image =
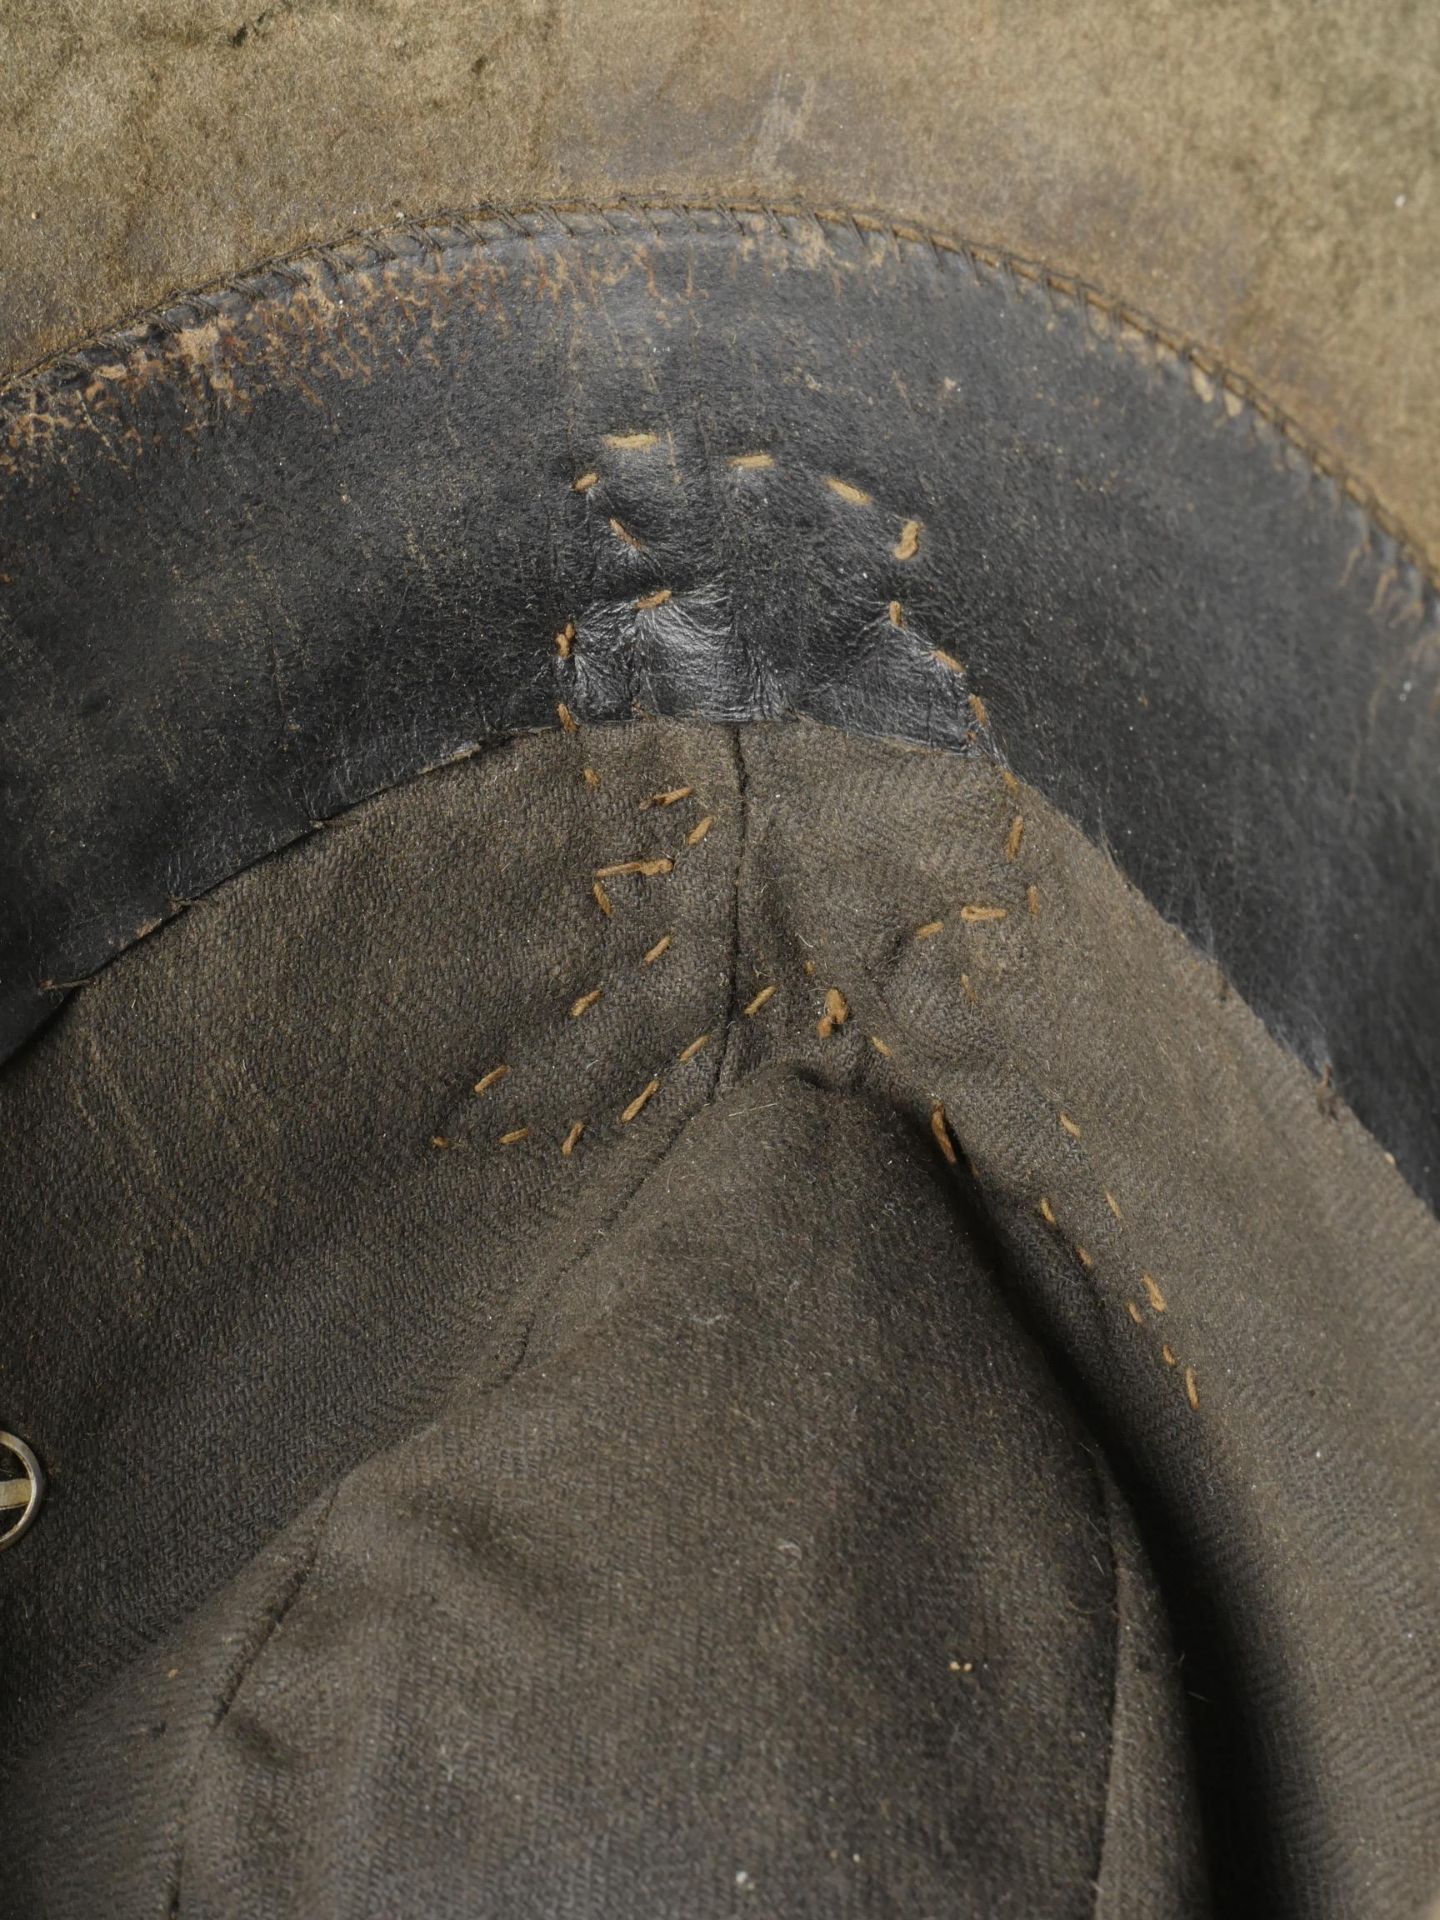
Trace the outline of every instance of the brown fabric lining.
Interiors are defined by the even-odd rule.
[[[1003,1911],[1130,1913],[1200,1910],[1208,1850],[1219,1911],[1384,1913],[1418,1906],[1437,1874],[1435,1512],[1440,1231],[1378,1152],[1090,845],[993,766],[789,728],[635,728],[527,739],[379,800],[225,888],[111,968],[0,1081],[8,1321],[20,1334],[0,1373],[0,1405],[46,1456],[54,1492],[34,1535],[0,1567],[18,1774],[8,1789],[20,1880],[55,1913],[152,1911],[195,1776],[180,1911],[385,1910],[468,1911]],[[254,1644],[268,1559],[292,1565],[286,1525],[344,1479],[315,1568],[214,1734],[219,1647]],[[781,1612],[772,1564],[779,1539],[799,1548],[800,1596]],[[608,917],[590,894],[596,868],[638,859],[673,871],[616,875]],[[929,1663],[945,1638],[943,1688],[981,1676],[984,1715],[937,1691]],[[444,1729],[485,1756],[442,1781]]]

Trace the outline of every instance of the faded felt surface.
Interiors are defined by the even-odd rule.
[[[1218,8],[1177,0],[1136,8],[1102,0],[1001,9],[983,0],[950,0],[892,16],[865,0],[785,6],[522,0],[507,6],[419,0],[281,0],[263,9],[211,0],[97,0],[97,5],[0,9],[0,256],[0,363],[11,371],[165,296],[307,243],[456,205],[648,196],[860,206],[1045,260],[1145,309],[1257,382],[1351,466],[1433,551],[1440,543],[1440,477],[1431,453],[1440,427],[1434,344],[1440,329],[1440,132],[1432,101],[1440,56],[1440,13],[1418,0]]]

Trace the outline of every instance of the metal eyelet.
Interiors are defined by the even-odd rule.
[[[36,1455],[26,1443],[13,1435],[0,1430],[0,1471],[10,1463],[4,1458],[7,1454],[21,1467],[21,1475],[0,1477],[0,1517],[12,1512],[19,1513],[0,1533],[0,1551],[16,1542],[29,1528],[39,1508],[44,1493],[44,1475]]]

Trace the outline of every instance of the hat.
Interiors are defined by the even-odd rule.
[[[1440,1882],[1437,1454],[1440,1450],[1440,946],[1434,325],[1440,246],[1430,105],[1440,29],[1368,8],[1139,17],[1100,0],[1045,18],[956,3],[893,19],[873,7],[297,5],[246,16],[168,3],[12,24],[0,416],[0,1234],[6,1247],[0,1443],[8,1883],[19,1915],[1413,1913]]]

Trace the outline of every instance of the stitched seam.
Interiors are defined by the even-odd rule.
[[[299,1600],[317,1563],[334,1508],[347,1484],[371,1463],[369,1458],[346,1472],[333,1488],[318,1521],[308,1552],[275,1606],[260,1639],[242,1663],[208,1727],[189,1782],[186,1807],[173,1866],[167,1920],[180,1920],[183,1868],[191,1816],[211,1744],[281,1625]],[[716,1103],[717,1087],[713,1082],[703,1104],[684,1118],[653,1163],[646,1167],[620,1202],[597,1225],[584,1247],[553,1276],[546,1288],[552,1293],[593,1254],[597,1245],[620,1223],[649,1183],[659,1173],[687,1135],[694,1123]],[[492,1392],[508,1384],[524,1367],[535,1318],[533,1309],[520,1327],[517,1350],[486,1386]],[[394,1445],[411,1447],[439,1427],[447,1410],[448,1406]]]
[[[1108,1738],[1105,1765],[1105,1780],[1094,1882],[1095,1895],[1093,1913],[1098,1918],[1104,1893],[1104,1867],[1113,1820],[1117,1753],[1116,1722],[1120,1701],[1124,1652],[1124,1623],[1122,1615],[1121,1585],[1112,1504],[1117,1495],[1103,1460],[1091,1455],[1090,1464],[1105,1522],[1113,1601],[1114,1633],[1110,1706],[1107,1720]]]
[[[195,1800],[215,1736],[232,1709],[248,1679],[301,1594],[316,1565],[333,1510],[346,1479],[342,1478],[332,1489],[316,1524],[315,1534],[299,1567],[293,1572],[287,1586],[270,1610],[270,1617],[254,1647],[240,1665],[206,1729],[187,1786],[185,1811],[182,1819],[171,1872],[171,1886],[167,1911],[168,1920],[176,1920],[181,1911],[184,1862]]]
[[[732,1056],[735,1034],[744,1012],[740,1005],[741,889],[749,837],[749,808],[746,765],[741,726],[731,729],[735,762],[736,788],[737,840],[732,890],[730,973],[724,1039],[717,1064],[712,1090],[712,1099],[722,1084]]]
[[[780,231],[796,220],[829,232],[849,230],[863,243],[867,235],[965,262],[977,276],[987,273],[1007,278],[1012,297],[1026,284],[1093,317],[1101,334],[1113,327],[1185,361],[1202,400],[1219,390],[1272,427],[1324,478],[1361,509],[1435,592],[1440,584],[1426,548],[1366,485],[1244,374],[1227,366],[1211,348],[1080,276],[1012,251],[863,212],[750,203],[680,202],[641,198],[608,206],[559,201],[520,211],[481,206],[465,211],[440,210],[432,219],[379,230],[353,231],[336,240],[259,263],[244,273],[210,282],[159,307],[137,313],[85,343],[47,356],[0,382],[0,406],[39,395],[69,378],[91,373],[102,356],[131,350],[221,315],[227,297],[258,299],[273,293],[275,279],[296,290],[308,284],[308,267],[336,274],[397,262],[416,253],[438,253],[459,242],[485,247],[502,237],[536,241],[550,228],[577,237],[594,229],[573,222],[592,222],[621,236],[643,221],[659,236],[656,215],[699,232],[701,218],[731,219],[743,234],[742,218],[762,219]]]
[[[1079,1264],[1092,1297],[1104,1312],[1115,1303],[1102,1286],[1095,1256],[1061,1222],[1048,1196],[1041,1192],[1035,1204],[1042,1221]],[[1099,1180],[1089,1148],[1084,1144],[1085,1130],[1063,1106],[1054,1113],[1058,1130],[1063,1133],[1090,1178],[1099,1186],[1117,1229],[1124,1231],[1128,1224],[1113,1191]],[[1156,1358],[1180,1380],[1189,1410],[1199,1413],[1201,1403],[1196,1369],[1162,1340]],[[930,1129],[935,1147],[950,1167],[957,1167],[960,1159],[943,1102],[936,1099],[931,1106]],[[1026,843],[1024,817],[1016,812],[1011,821],[1003,848],[1004,862],[1014,873],[1018,885],[1025,880],[1020,851]],[[958,907],[959,920],[980,927],[999,927],[1009,920],[1009,907],[969,902]],[[1153,1316],[1169,1311],[1163,1290],[1148,1269],[1138,1269],[1138,1279]],[[945,932],[947,911],[909,930],[908,939],[928,945]],[[1133,1297],[1122,1295],[1124,1307],[1135,1327],[1145,1334],[1150,1323]],[[1016,798],[1022,789],[1012,772],[1002,766],[999,776],[1008,794]],[[1034,883],[1026,885],[1025,896],[1029,917],[1039,915],[1039,895]],[[967,972],[959,973],[960,990],[973,1006],[979,1002]],[[885,1058],[893,1057],[893,1048],[879,1034],[870,1034],[870,1044]],[[978,1187],[985,1184],[972,1160],[965,1165]],[[827,1035],[826,1023],[821,1022],[821,1037]]]

